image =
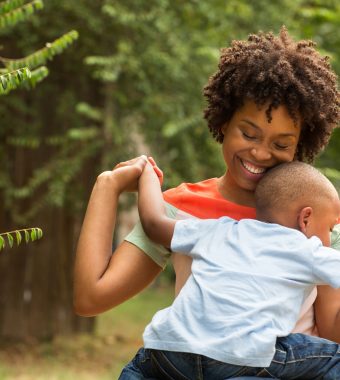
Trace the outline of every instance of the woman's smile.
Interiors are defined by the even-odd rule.
[[[240,158],[239,159],[242,165],[246,170],[248,172],[251,174],[256,175],[258,176],[263,174],[266,172],[267,168],[258,166],[248,161],[247,161]]]

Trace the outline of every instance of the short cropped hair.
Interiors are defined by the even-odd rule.
[[[314,207],[324,199],[331,201],[338,196],[335,188],[331,182],[319,171],[311,165],[297,161],[293,161],[278,165],[267,172],[257,185],[255,192],[255,205],[257,213],[269,217],[274,216],[275,220],[275,213],[288,210],[290,205],[298,202],[301,207],[309,206]]]
[[[232,42],[231,47],[221,49],[221,54],[217,72],[211,76],[203,91],[208,105],[203,113],[213,137],[222,144],[223,139],[222,126],[230,120],[236,110],[242,106],[247,99],[254,101],[260,107],[270,102],[266,112],[269,123],[271,119],[271,111],[281,105],[286,106],[289,114],[296,124],[300,117],[302,121],[302,129],[296,153],[296,159],[300,161],[312,162],[318,153],[328,144],[332,131],[339,122],[339,92],[337,88],[337,76],[331,68],[329,62],[329,57],[320,55],[315,48],[316,44],[312,41],[302,40],[297,42],[293,41],[285,27],[282,27],[278,37],[271,33],[262,33],[250,35],[247,41],[237,40]]]

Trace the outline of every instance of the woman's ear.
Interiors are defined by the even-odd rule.
[[[311,224],[311,220],[313,216],[313,211],[312,207],[308,206],[300,210],[300,211],[298,215],[298,224],[300,231],[306,235],[307,235],[309,225]]]
[[[226,130],[228,126],[228,123],[225,123],[221,128],[221,132],[224,137]]]

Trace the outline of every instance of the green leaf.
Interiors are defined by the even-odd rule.
[[[5,76],[0,76],[1,83],[4,91],[5,90],[7,89],[7,80]]]
[[[30,239],[30,236],[28,230],[24,230],[25,235],[25,239],[26,243],[28,243]]]
[[[2,250],[5,246],[5,242],[4,238],[0,235],[0,250]]]
[[[38,228],[36,228],[37,234],[37,239],[41,239],[43,235],[43,233],[42,229]]]
[[[14,240],[12,235],[10,234],[12,233],[8,233],[6,234],[7,238],[10,248],[12,248],[14,243]]]
[[[17,244],[19,246],[22,240],[22,236],[20,232],[18,231],[15,232],[16,236]]]
[[[33,228],[31,231],[30,237],[31,235],[31,240],[33,241],[37,240],[37,234],[35,229]]]

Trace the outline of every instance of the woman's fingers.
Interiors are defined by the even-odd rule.
[[[163,174],[162,170],[158,167],[153,157],[148,157],[144,155],[142,155],[126,161],[124,161],[119,163],[114,166],[113,170],[115,170],[121,168],[134,167],[138,169],[138,171],[142,172],[146,163],[149,162],[151,165],[159,180],[161,185],[162,185],[163,181]]]
[[[119,163],[114,166],[113,170],[119,168],[127,166],[129,166],[133,165],[137,162],[144,162],[139,160],[142,160],[140,159],[147,161],[147,160],[146,156],[140,156],[129,160],[125,161]]]

